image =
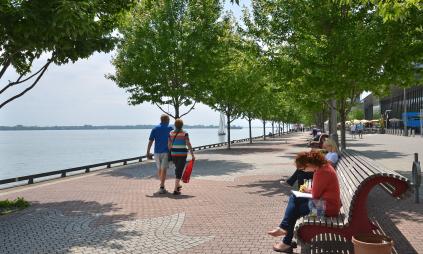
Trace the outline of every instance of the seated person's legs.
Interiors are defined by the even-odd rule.
[[[288,202],[287,208],[286,208],[284,217],[279,226],[279,228],[268,232],[273,236],[280,236],[285,235],[282,242],[282,243],[277,244],[273,247],[279,250],[283,250],[291,248],[291,244],[294,233],[294,229],[297,219],[310,213],[308,203],[309,199],[301,198],[297,198],[293,195],[291,195]]]

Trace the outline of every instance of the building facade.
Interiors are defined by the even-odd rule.
[[[398,127],[403,127],[404,118],[407,122],[407,126],[411,128],[420,129],[420,118],[419,116],[422,109],[423,111],[423,85],[405,89],[396,87],[392,88],[389,96],[380,99],[380,111],[384,118],[388,120],[388,128],[389,126],[389,119],[393,119],[398,120]],[[406,112],[406,115],[402,114]],[[405,104],[404,101],[404,96],[405,98]]]

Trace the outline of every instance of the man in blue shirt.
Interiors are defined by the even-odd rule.
[[[147,158],[152,159],[152,154],[149,152],[154,141],[155,142],[154,149],[154,157],[156,164],[160,181],[160,185],[159,194],[163,194],[167,193],[165,188],[166,172],[169,165],[168,156],[168,143],[169,133],[174,129],[169,126],[169,115],[163,114],[160,119],[161,119],[161,124],[153,128],[150,134],[147,150]]]
[[[356,129],[358,133],[359,137],[359,138],[363,138],[364,125],[360,122],[357,126]]]

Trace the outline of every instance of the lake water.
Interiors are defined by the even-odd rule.
[[[139,129],[135,130],[57,130],[35,131],[0,131],[0,179],[16,177],[91,164],[145,155],[150,130],[144,129]],[[193,146],[198,146],[222,142],[225,142],[227,137],[217,135],[217,129],[187,129]],[[231,130],[231,140],[246,138],[249,136],[247,128]],[[263,135],[263,128],[252,128],[253,137]],[[267,128],[266,133],[270,132],[272,128]]]

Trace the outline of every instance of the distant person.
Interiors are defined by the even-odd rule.
[[[363,138],[364,126],[362,123],[359,123],[356,128],[357,130],[357,131],[359,138]]]
[[[168,141],[169,133],[174,129],[169,126],[169,115],[163,114],[160,119],[161,119],[161,123],[157,126],[152,129],[150,135],[147,150],[147,158],[152,160],[152,154],[149,152],[154,141],[155,145],[154,146],[154,157],[156,164],[160,181],[160,187],[158,193],[161,194],[165,194],[168,192],[165,188],[166,172],[168,168],[169,163],[168,154]]]
[[[353,139],[355,139],[356,132],[356,128],[357,128],[356,124],[353,124],[350,129],[351,133]]]
[[[313,128],[312,131],[311,135],[313,136],[313,140],[314,138],[317,134],[318,131],[317,128]]]
[[[175,165],[175,186],[173,194],[176,195],[180,195],[182,186],[181,187],[180,183],[187,159],[188,151],[189,151],[192,157],[192,160],[195,160],[195,158],[192,147],[190,141],[188,133],[182,129],[183,125],[183,121],[180,119],[175,119],[175,129],[169,135],[168,143],[168,147],[171,152],[172,160]]]

